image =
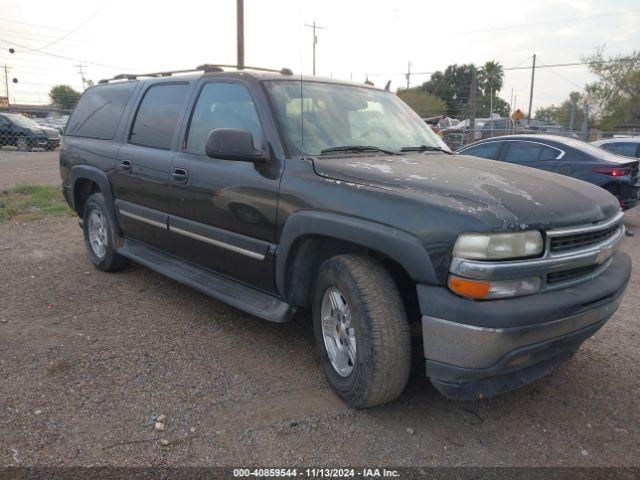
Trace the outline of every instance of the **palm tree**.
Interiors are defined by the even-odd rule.
[[[493,116],[493,96],[502,88],[504,80],[504,71],[502,66],[499,62],[493,61],[487,61],[480,69],[478,73],[478,80],[480,88],[484,95],[490,94],[490,116]],[[492,127],[491,136],[493,136],[493,121],[491,124]]]
[[[504,71],[502,65],[496,61],[487,61],[480,69],[478,73],[478,80],[480,88],[484,95],[492,95],[500,91],[504,82]]]

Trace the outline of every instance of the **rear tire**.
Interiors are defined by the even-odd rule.
[[[84,207],[83,218],[83,225],[85,244],[92,262],[98,269],[105,271],[115,271],[120,270],[126,267],[130,264],[131,260],[118,254],[116,250],[120,240],[116,232],[116,228],[115,221],[110,214],[107,208],[104,196],[100,193],[94,193],[87,200]]]
[[[313,305],[313,320],[316,345],[320,354],[322,366],[332,388],[350,406],[356,408],[366,408],[392,401],[400,395],[406,386],[411,366],[411,345],[409,328],[405,308],[395,283],[388,271],[378,262],[366,256],[349,254],[330,258],[321,265],[316,283]]]

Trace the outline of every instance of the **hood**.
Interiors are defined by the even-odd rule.
[[[620,208],[616,198],[599,187],[568,177],[536,169],[464,155],[451,155],[431,153],[417,153],[399,156],[326,156],[314,158],[314,167],[317,174],[327,178],[391,190],[398,194],[417,196],[427,204],[447,208],[480,218],[493,230],[543,228],[547,229],[598,222],[616,214]]]

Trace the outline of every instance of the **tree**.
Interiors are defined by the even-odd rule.
[[[560,107],[554,105],[550,105],[552,106],[539,108],[535,111],[534,118],[536,120],[542,121],[553,124],[554,123],[560,123],[556,120],[559,114]]]
[[[502,66],[499,62],[493,61],[488,61],[478,70],[478,85],[483,94],[486,95],[497,94],[502,89],[504,81],[504,71]]]
[[[584,101],[584,95],[577,92],[571,92],[568,99],[564,101],[558,106],[554,105],[543,108],[538,108],[535,113],[534,119],[544,121],[549,123],[561,125],[565,129],[569,129],[570,125],[570,120],[572,105],[572,100],[574,100],[576,104],[576,112],[573,126],[573,130],[579,129],[584,117],[583,110],[581,106],[581,100]]]
[[[589,106],[592,113],[600,117],[602,129],[612,129],[618,126],[640,123],[640,52],[633,51],[630,55],[622,55],[605,58],[603,49],[600,49],[593,55],[582,60],[588,61],[591,72],[598,76],[599,80],[585,87],[585,100]]]
[[[509,104],[501,98],[496,96],[494,91],[493,98],[487,94],[478,96],[476,104],[476,116],[480,118],[485,117],[489,117],[491,113],[496,114],[496,113],[503,117],[509,116],[511,112],[511,109]]]
[[[446,103],[447,107],[446,114],[451,117],[456,117],[461,116],[462,112],[468,111],[467,105],[468,103],[470,83],[470,73],[471,69],[475,68],[473,64],[463,65],[454,64],[447,67],[444,72],[438,71],[433,74],[428,81],[424,82],[420,88],[424,91],[441,99]]]
[[[424,91],[419,87],[415,88],[405,89],[397,91],[397,95],[417,113],[422,117],[436,116],[447,111],[447,104],[441,99]]]
[[[49,95],[51,99],[52,103],[60,108],[70,110],[74,108],[77,103],[79,99],[81,94],[68,85],[55,85],[50,91]]]

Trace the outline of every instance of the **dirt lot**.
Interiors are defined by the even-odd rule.
[[[60,184],[59,162],[59,151],[46,151],[20,152],[3,147],[0,151],[0,189],[2,189],[16,185],[31,184],[50,184],[55,185]]]
[[[640,466],[640,302],[637,295],[640,279],[636,269],[621,307],[613,318],[567,365],[533,385],[496,398],[478,402],[457,402],[443,399],[417,369],[401,399],[389,405],[366,411],[349,410],[330,392],[321,372],[306,316],[284,325],[266,323],[208,298],[138,265],[114,275],[94,270],[85,254],[80,230],[73,218],[51,218],[28,223],[0,225],[0,373],[0,466],[23,465],[233,465],[315,465],[330,466],[359,465],[582,465]],[[626,238],[623,247],[640,266],[640,237]],[[166,431],[157,433],[149,423],[152,415],[166,414]],[[627,225],[640,234],[640,210],[629,214]]]

